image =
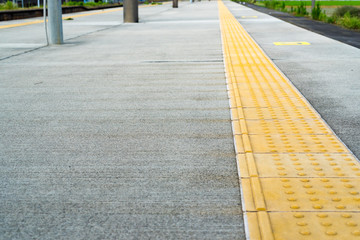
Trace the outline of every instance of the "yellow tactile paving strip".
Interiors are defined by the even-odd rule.
[[[329,239],[360,239],[360,165],[358,161],[329,128],[312,107],[269,59],[220,0],[219,7],[225,64],[228,84],[228,93],[230,98],[232,121],[242,193],[244,209],[248,226],[247,235],[250,239],[272,239],[283,240],[312,239],[320,240]]]

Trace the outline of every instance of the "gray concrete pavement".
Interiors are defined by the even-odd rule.
[[[140,24],[122,24],[122,11],[75,18],[71,21],[64,21],[64,34],[66,45],[42,47],[45,43],[42,24],[0,30],[0,159],[0,238],[9,239],[244,239],[241,205],[224,72],[217,3],[205,1],[192,4],[180,2],[178,9],[172,9],[171,4],[140,9]],[[244,27],[313,105],[341,138],[360,157],[359,142],[359,50],[304,30],[231,2],[225,2]],[[309,41],[311,46],[274,46],[276,41]]]
[[[242,25],[262,48],[266,53],[308,100],[341,139],[354,153],[360,159],[360,55],[360,49],[350,46],[298,27],[241,5],[230,2],[227,2],[227,6]],[[302,41],[308,42],[312,45],[286,46],[276,46],[273,42],[297,42]]]
[[[172,9],[171,4],[140,9],[141,24],[111,24],[123,18],[120,13],[102,14],[75,19],[64,24],[66,45],[46,47],[0,61],[0,160],[1,164],[0,235],[0,239],[244,239],[244,235],[240,197],[222,55],[222,50],[216,1],[192,4],[180,3],[178,9]],[[22,27],[21,32],[29,33],[41,27],[33,25]],[[17,28],[5,30],[7,38],[16,37]],[[33,42],[39,41],[39,36],[34,36]]]

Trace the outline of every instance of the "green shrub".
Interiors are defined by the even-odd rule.
[[[360,18],[351,16],[350,12],[347,12],[341,20],[340,23],[343,27],[350,29],[360,29]]]
[[[320,20],[320,16],[322,12],[321,11],[320,3],[318,1],[316,5],[312,10],[311,15],[314,20]]]
[[[334,13],[335,16],[340,17],[344,17],[344,15],[348,12],[349,12],[351,16],[356,17],[360,17],[360,8],[355,7],[351,6],[343,6],[338,8],[337,8]]]
[[[327,18],[326,21],[328,23],[332,24],[336,24],[338,19],[338,17],[334,15],[332,16]]]
[[[18,7],[18,5],[13,3],[12,1],[7,1],[6,3],[2,4],[0,4],[0,9],[4,10],[8,10],[17,9]]]
[[[306,3],[301,1],[299,6],[296,9],[296,15],[299,16],[307,16],[308,14],[308,12],[306,10]]]
[[[324,11],[320,13],[319,20],[325,22],[327,22],[328,17],[325,11],[324,9]]]

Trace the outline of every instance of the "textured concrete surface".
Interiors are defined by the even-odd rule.
[[[140,24],[122,24],[122,11],[77,18],[64,22],[65,45],[44,47],[45,41],[42,24],[0,30],[0,179],[0,239],[244,239],[241,206],[222,58],[217,2],[202,1],[191,4],[180,2],[178,10],[166,5],[140,9]],[[271,58],[313,105],[341,138],[359,158],[360,153],[359,144],[359,50],[302,29],[234,3],[226,2],[240,22]],[[274,46],[277,41],[309,41],[311,46]]]
[[[235,3],[227,2],[228,6],[232,12],[243,26],[274,62],[315,108],[340,138],[354,153],[360,159],[360,67],[360,49],[347,45],[285,22],[276,18]],[[296,42],[301,41],[309,42],[312,45],[288,46],[277,46],[272,43],[277,42]],[[257,16],[257,18],[250,18],[246,16]]]
[[[0,239],[244,239],[244,235],[240,197],[223,63],[217,5],[216,1],[191,4],[181,2],[177,10],[168,5],[140,9],[140,24],[123,24],[116,22],[122,19],[120,12],[77,18],[64,24],[65,45],[46,47],[22,54],[23,49],[14,48],[7,52],[1,51],[4,60],[0,61],[0,173]],[[2,42],[25,44],[31,32],[41,31],[40,26],[33,25],[24,27],[1,30]],[[41,37],[33,36],[32,43],[40,42]]]

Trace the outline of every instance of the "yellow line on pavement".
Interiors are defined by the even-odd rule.
[[[250,239],[259,240],[288,239],[295,240],[360,239],[360,163],[337,137],[306,100],[266,55],[229,11],[222,1],[218,1],[223,47],[229,94],[239,176],[243,195],[244,207]]]
[[[83,17],[88,16],[100,14],[109,13],[123,10],[122,8],[120,9],[117,8],[117,9],[106,10],[102,11],[88,13],[75,15],[70,16],[66,16],[61,19],[74,18]],[[42,23],[45,21],[41,20],[37,20],[35,21],[27,22],[15,24],[3,25],[1,26],[0,24],[0,29],[2,29],[18,27],[30,25]],[[143,5],[145,6],[141,6],[138,8],[142,8],[154,6],[156,5]]]
[[[310,43],[306,42],[274,42],[274,45],[310,45]]]
[[[23,26],[35,24],[41,23],[45,22],[42,20],[39,20],[35,21],[27,22],[15,24],[4,25],[0,26],[0,29],[10,28]]]

